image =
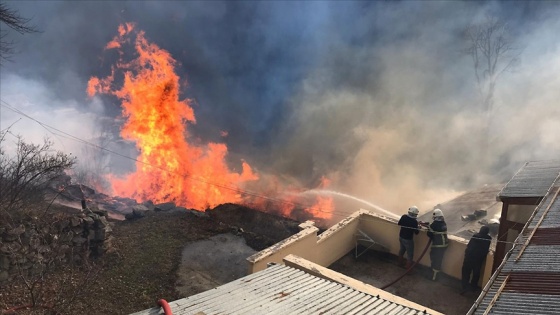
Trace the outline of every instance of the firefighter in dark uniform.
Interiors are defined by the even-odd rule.
[[[431,250],[430,252],[431,266],[433,273],[432,280],[437,280],[437,275],[441,270],[442,262],[444,254],[448,246],[447,227],[444,219],[443,212],[439,209],[435,209],[433,212],[433,221],[430,225],[427,235],[431,240]]]
[[[492,238],[489,234],[489,226],[481,226],[479,233],[474,234],[471,238],[466,248],[462,269],[462,294],[469,290],[475,291],[477,289],[481,271],[484,261],[488,254]],[[470,277],[472,272],[472,278]]]
[[[408,214],[402,215],[398,223],[399,226],[401,226],[399,234],[399,239],[400,247],[398,255],[399,261],[398,260],[399,265],[404,266],[404,255],[406,251],[407,256],[406,269],[408,269],[413,265],[414,253],[414,243],[413,236],[419,233],[417,217],[419,212],[418,208],[415,206],[411,206],[408,210]]]

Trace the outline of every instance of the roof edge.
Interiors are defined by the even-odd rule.
[[[429,314],[440,315],[444,315],[444,314],[390,293],[355,279],[319,265],[295,255],[291,254],[283,259],[285,265],[294,268],[301,270],[312,275],[342,284],[364,293],[395,303]]]

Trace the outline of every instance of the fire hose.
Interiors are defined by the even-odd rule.
[[[161,299],[157,301],[158,305],[162,307],[165,315],[172,315],[172,312],[170,307],[168,303],[165,299]]]
[[[430,245],[432,241],[431,238],[426,245],[425,249],[423,251],[420,256],[404,273],[399,277],[390,283],[383,286],[380,288],[383,290],[399,281],[401,279],[407,274],[418,264],[425,254],[430,246]]]

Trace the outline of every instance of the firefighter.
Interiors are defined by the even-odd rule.
[[[448,246],[447,227],[444,219],[443,212],[439,209],[435,209],[433,212],[433,221],[430,225],[427,235],[431,240],[431,250],[430,252],[431,266],[433,273],[432,279],[434,282],[437,278],[437,274],[441,271],[441,267],[444,254]]]
[[[463,294],[469,290],[475,291],[478,287],[478,283],[480,276],[482,266],[489,251],[490,245],[492,238],[489,234],[489,226],[481,226],[479,233],[474,234],[471,238],[466,248],[462,269],[462,289],[461,294]],[[472,278],[470,277],[472,272]]]
[[[404,257],[403,257],[406,251],[407,257],[406,269],[408,269],[412,266],[413,262],[414,254],[414,246],[413,235],[419,233],[417,217],[419,212],[418,208],[416,206],[412,206],[408,209],[408,213],[402,216],[399,221],[397,225],[401,226],[399,234],[399,241],[400,245],[399,256],[399,265],[402,266],[404,265]]]

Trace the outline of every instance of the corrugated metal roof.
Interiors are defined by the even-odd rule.
[[[541,197],[545,196],[552,184],[560,173],[560,160],[547,160],[545,161],[535,161],[527,162],[512,178],[501,191],[498,195],[498,198],[525,197]]]
[[[524,272],[528,271],[539,272],[556,272],[560,273],[560,246],[539,246],[531,245],[527,246],[523,254],[516,263],[515,260],[523,246],[518,245],[512,252],[510,259],[507,260],[503,268],[503,272]]]
[[[560,299],[558,295],[529,294],[510,292],[504,292],[500,294],[500,298],[494,305],[490,313],[491,314],[517,315],[538,314],[543,314],[557,315],[560,308]],[[488,303],[481,305],[480,310],[474,314],[484,314]]]
[[[264,270],[244,277],[211,290],[169,303],[174,315],[199,314],[209,315],[214,314],[365,314],[397,314],[401,315],[416,314],[429,314],[422,310],[415,309],[375,296],[361,292],[345,285],[311,275],[301,270],[282,265],[273,265]],[[132,315],[146,315],[163,314],[160,308],[154,308],[135,313]]]
[[[555,228],[549,227],[551,228],[540,228],[536,231],[531,240],[531,243],[537,245],[560,245],[560,227],[553,227]]]
[[[552,198],[545,198],[541,203],[540,208],[546,209],[550,206],[548,213],[546,215],[545,219],[540,223],[539,228],[555,228],[560,227],[560,204],[557,199],[552,201]],[[544,211],[538,211],[535,215],[534,219],[529,223],[529,229],[534,229],[537,224],[544,213]]]
[[[556,178],[548,189],[548,193],[538,207],[531,221],[527,223],[523,233],[516,240],[518,244],[513,247],[502,266],[497,272],[494,279],[488,286],[488,292],[481,295],[469,313],[470,314],[558,314],[560,309],[560,259],[560,246],[556,240],[544,241],[543,237],[557,237],[557,231],[560,226],[560,179],[556,173]]]

